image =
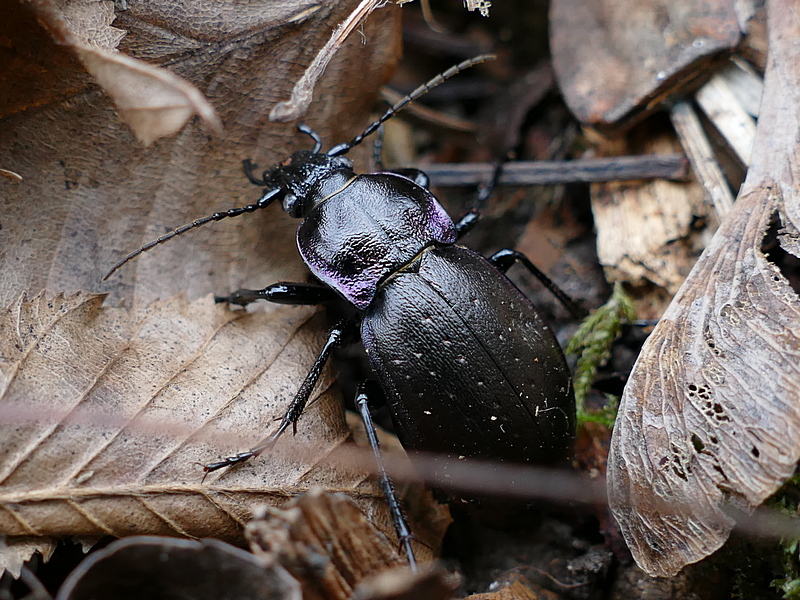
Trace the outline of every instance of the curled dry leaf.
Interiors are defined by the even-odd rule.
[[[566,102],[580,120],[599,129],[612,130],[627,126],[658,109],[665,98],[676,92],[683,93],[701,84],[711,73],[709,66],[722,58],[735,47],[741,37],[733,3],[728,0],[681,1],[659,0],[552,0],[550,11],[551,45],[554,69]]]
[[[622,399],[609,457],[608,488],[611,507],[638,564],[652,575],[669,576],[722,546],[735,523],[726,510],[730,506],[750,511],[772,493],[793,473],[800,454],[800,299],[781,268],[781,255],[800,258],[800,192],[797,185],[800,108],[796,91],[800,85],[800,47],[795,43],[800,35],[800,25],[789,4],[776,0],[768,2],[769,62],[751,166],[738,199],[642,350]],[[777,235],[777,244],[767,251],[772,234]]]
[[[111,298],[142,306],[184,291],[190,300],[212,293],[226,293],[240,287],[260,287],[281,280],[303,280],[306,271],[294,247],[295,223],[277,207],[200,229],[139,258],[105,284],[101,276],[127,252],[175,227],[208,214],[252,203],[262,193],[243,176],[241,163],[246,157],[265,167],[277,164],[298,148],[311,148],[308,137],[297,133],[295,124],[270,124],[267,113],[276,102],[285,98],[335,26],[351,11],[357,1],[261,3],[146,0],[116,13],[113,27],[126,33],[119,43],[120,53],[166,69],[197,86],[216,108],[226,130],[212,139],[198,122],[190,121],[179,135],[142,148],[118,116],[115,107],[67,46],[59,45],[39,26],[30,3],[10,3],[0,23],[0,31],[15,59],[4,74],[7,93],[0,98],[0,167],[21,177],[19,185],[0,177],[0,306],[7,306],[23,293],[35,295],[41,290],[110,292]],[[399,13],[394,6],[374,12],[364,25],[365,44],[355,35],[337,53],[316,88],[316,98],[305,120],[329,146],[351,138],[369,122],[369,110],[399,54]],[[114,3],[66,3],[96,16]],[[110,30],[106,19],[93,28],[101,33]],[[96,45],[105,51],[117,41],[112,39]]]
[[[112,98],[121,115],[141,142],[148,146],[157,139],[176,134],[195,113],[201,118],[208,129],[218,135],[222,133],[222,124],[214,109],[195,86],[166,70],[119,53],[116,49],[125,32],[110,25],[114,19],[114,3],[110,1],[80,1],[68,3],[58,3],[52,0],[37,0],[31,4],[39,20],[51,33],[56,41],[73,51],[85,68]]]
[[[302,307],[266,313],[230,312],[208,297],[188,304],[181,296],[157,303],[140,312],[102,307],[103,295],[81,294],[48,298],[43,293],[30,301],[22,299],[0,312],[0,529],[7,537],[8,548],[0,552],[0,565],[18,572],[14,543],[31,550],[31,537],[47,542],[49,537],[153,534],[240,540],[254,505],[278,505],[313,485],[350,492],[368,514],[385,511],[380,492],[365,473],[336,459],[349,435],[338,395],[329,391],[331,376],[325,373],[317,389],[324,391],[301,419],[296,436],[285,435],[271,451],[237,468],[210,474],[204,483],[201,465],[249,448],[274,428],[321,346],[322,315]]]
[[[199,541],[151,536],[139,536],[114,542],[82,562],[69,576],[60,589],[55,600],[90,600],[100,598],[113,598],[117,600],[138,600],[142,598],[191,598],[195,600],[216,600],[228,598],[247,598],[251,600],[302,600],[299,584],[280,565],[264,563],[248,552],[216,540]]]

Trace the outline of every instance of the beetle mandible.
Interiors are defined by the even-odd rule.
[[[322,152],[322,142],[315,132],[302,125],[298,128],[316,142],[312,151],[300,150],[278,166],[256,177],[248,160],[244,167],[250,181],[267,189],[257,203],[208,216],[178,228],[145,245],[116,264],[104,279],[133,257],[165,241],[207,223],[261,209],[278,200],[287,213],[302,220],[296,235],[300,255],[319,283],[277,283],[260,290],[240,290],[215,300],[243,306],[258,299],[287,304],[320,304],[342,299],[357,309],[357,317],[333,326],[324,346],[275,431],[257,447],[206,466],[208,472],[243,462],[267,450],[290,425],[295,428],[332,349],[359,334],[372,367],[384,392],[399,439],[408,450],[433,453],[442,458],[435,471],[438,481],[447,477],[447,461],[475,458],[518,463],[552,463],[564,457],[574,436],[575,408],[570,373],[555,335],[535,308],[504,274],[517,261],[548,283],[547,279],[522,253],[504,249],[487,259],[456,242],[480,217],[475,208],[455,223],[428,189],[427,177],[418,170],[356,174],[346,153],[406,105],[449,77],[489,57],[481,56],[456,65],[411,93],[351,141]],[[373,440],[383,487],[401,540],[413,565],[409,533]],[[369,421],[367,386],[360,386],[356,401],[365,419]]]

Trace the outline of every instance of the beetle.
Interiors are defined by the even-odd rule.
[[[301,220],[297,233],[297,247],[317,283],[277,283],[260,290],[241,289],[215,301],[244,306],[257,300],[296,305],[344,301],[355,309],[356,316],[335,325],[275,432],[255,448],[205,466],[206,473],[246,461],[272,446],[290,425],[295,428],[332,349],[359,336],[385,396],[400,441],[409,452],[422,451],[440,456],[434,470],[437,480],[446,480],[448,461],[471,459],[544,464],[562,460],[572,442],[575,425],[575,408],[570,371],[553,332],[534,306],[504,274],[514,262],[520,262],[571,307],[568,299],[522,254],[511,249],[498,252],[487,259],[457,242],[480,218],[476,207],[455,223],[429,189],[426,175],[414,169],[358,175],[346,153],[407,104],[456,73],[488,58],[481,56],[456,65],[405,97],[354,139],[322,153],[322,141],[314,131],[302,125],[298,128],[314,140],[313,150],[297,150],[286,161],[256,177],[253,165],[245,160],[245,172],[251,182],[267,189],[257,203],[208,216],[176,229],[147,244],[120,260],[103,279],[140,253],[206,223],[262,209],[279,200],[286,213]],[[411,538],[378,451],[377,440],[371,436],[382,483],[401,540],[413,565]],[[372,433],[368,405],[369,386],[360,385],[356,403]]]

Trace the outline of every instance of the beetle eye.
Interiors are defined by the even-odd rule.
[[[294,218],[302,218],[302,202],[299,201],[296,195],[292,194],[288,194],[283,197],[282,206],[284,211]]]

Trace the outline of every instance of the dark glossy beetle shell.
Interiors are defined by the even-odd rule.
[[[442,206],[429,191],[403,176],[387,173],[355,176],[336,193],[316,205],[298,229],[297,238],[300,254],[314,275],[359,309],[365,310],[372,301],[381,281],[410,262],[426,247],[433,243],[453,243],[457,237],[453,222]]]
[[[575,409],[570,374],[558,341],[533,306],[504,275],[484,258],[467,248],[451,245],[424,252],[416,269],[405,269],[383,285],[362,319],[362,338],[373,368],[386,391],[399,437],[407,449],[439,453],[453,459],[469,457],[524,463],[545,463],[563,459],[573,438]]]

